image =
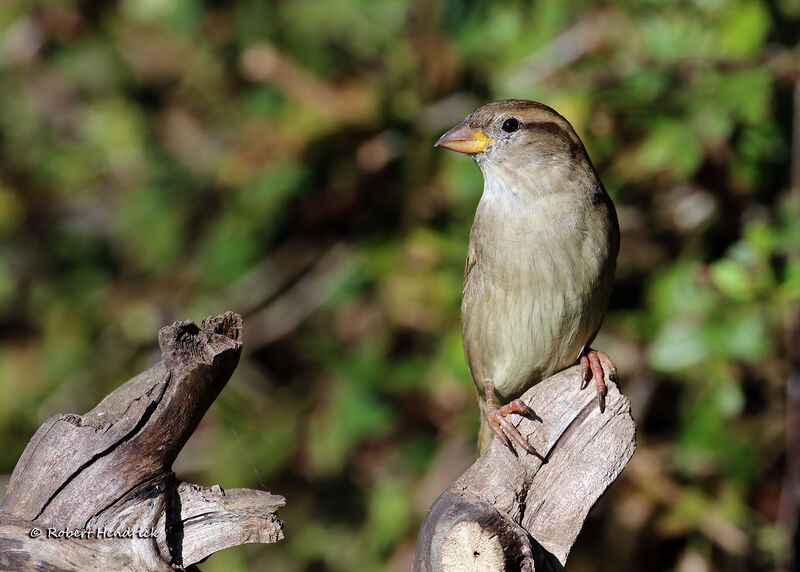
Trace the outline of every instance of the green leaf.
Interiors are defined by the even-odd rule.
[[[662,120],[656,124],[637,151],[635,159],[639,167],[646,173],[653,174],[661,172],[671,172],[677,180],[685,180],[697,170],[703,158],[703,154],[699,139],[696,134],[692,125],[688,121],[672,120]]]
[[[731,6],[719,19],[716,28],[716,43],[718,51],[721,55],[733,58],[742,58],[755,57],[761,52],[769,30],[770,16],[766,8],[762,2],[754,1],[748,1]]]

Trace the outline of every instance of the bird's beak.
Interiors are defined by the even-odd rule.
[[[434,147],[443,147],[460,153],[473,154],[484,151],[489,143],[493,143],[497,141],[492,139],[480,130],[470,127],[466,120],[460,124],[454,127],[441,136]]]

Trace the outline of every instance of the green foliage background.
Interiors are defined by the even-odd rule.
[[[179,477],[209,485],[265,488],[286,496],[286,540],[276,545],[238,547],[211,557],[203,570],[408,570],[419,523],[431,501],[472,461],[478,418],[460,344],[458,308],[466,241],[483,180],[471,160],[432,148],[435,138],[480,104],[505,97],[535,98],[556,108],[575,125],[617,205],[623,234],[615,296],[597,345],[614,356],[639,425],[639,447],[632,463],[592,513],[569,561],[571,570],[770,570],[781,565],[791,541],[777,522],[784,466],[786,361],[783,334],[800,297],[800,223],[791,192],[792,89],[800,74],[800,5],[794,0],[540,0],[532,2],[400,0],[258,1],[144,0],[37,2],[10,0],[0,4],[0,451],[0,473],[8,474],[39,423],[56,412],[85,412],[117,385],[157,359],[156,332],[164,323],[234,310],[245,314],[245,355],[238,370],[175,465]]]

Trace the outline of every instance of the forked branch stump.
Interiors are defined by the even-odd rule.
[[[0,513],[0,570],[137,570],[146,571],[186,569],[223,548],[251,542],[271,543],[283,538],[282,524],[275,513],[285,502],[282,497],[256,490],[207,488],[178,481],[171,471],[172,463],[236,367],[241,351],[241,317],[230,313],[195,324],[182,321],[162,329],[159,338],[164,360],[124,384],[84,416],[61,414],[47,420],[30,441],[13,472]],[[448,570],[561,570],[591,507],[627,464],[635,448],[635,428],[628,400],[610,380],[605,414],[599,412],[592,390],[580,391],[578,367],[553,375],[522,396],[541,419],[519,419],[519,431],[547,458],[545,464],[532,455],[516,456],[495,440],[478,460],[434,502],[419,533],[414,569],[418,572]]]
[[[20,458],[10,480],[4,502],[0,508],[0,570],[62,571],[67,570],[124,570],[153,571],[185,569],[224,548],[251,542],[271,543],[283,538],[283,526],[275,511],[286,503],[283,497],[258,490],[209,488],[178,481],[170,466],[232,374],[241,355],[241,317],[233,312],[204,320],[199,327],[191,321],[178,322],[159,331],[163,361],[125,383],[85,415],[62,414],[49,418],[37,431]]]
[[[631,416],[629,399],[621,394],[616,384],[607,379],[608,390],[605,413],[600,413],[593,387],[580,391],[580,368],[577,366],[556,374],[531,388],[522,398],[539,416],[539,421],[519,418],[518,429],[545,459],[544,463],[534,456],[521,452],[517,457],[495,438],[480,458],[436,500],[430,508],[419,533],[414,572],[451,571],[528,571],[545,572],[562,570],[572,546],[592,506],[622,471],[635,450],[635,425]]]

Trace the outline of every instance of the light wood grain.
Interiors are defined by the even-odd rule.
[[[518,457],[495,438],[481,457],[434,502],[422,526],[418,539],[414,570],[420,572],[463,569],[506,570],[561,570],[592,506],[623,470],[635,450],[635,425],[630,412],[630,402],[609,378],[605,413],[600,412],[593,387],[580,391],[580,368],[576,366],[554,375],[527,391],[522,398],[539,415],[537,421],[518,417],[516,423],[520,431],[547,461],[520,451]],[[503,550],[497,550],[498,541]]]

